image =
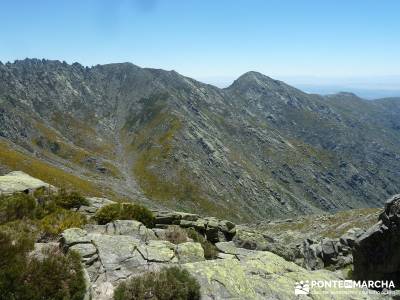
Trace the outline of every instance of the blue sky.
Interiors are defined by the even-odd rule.
[[[31,57],[65,60],[70,63],[77,61],[85,65],[130,61],[140,66],[175,70],[185,75],[220,85],[226,85],[234,78],[249,70],[256,70],[268,75],[299,85],[316,84],[341,85],[350,82],[358,82],[359,87],[390,90],[400,90],[400,1],[393,0],[229,0],[40,0],[5,0],[0,2],[0,58],[2,62]]]

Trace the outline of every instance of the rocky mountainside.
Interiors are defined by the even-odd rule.
[[[12,170],[21,170],[56,186],[73,187],[88,195],[139,201],[156,208],[166,207],[241,221],[364,207],[381,206],[382,200],[399,191],[400,181],[400,101],[393,99],[365,101],[352,94],[342,93],[326,97],[308,94],[256,72],[249,72],[241,76],[228,88],[220,89],[183,76],[173,71],[141,68],[129,63],[102,65],[91,67],[49,60],[28,59],[0,65],[0,172],[5,173]]]

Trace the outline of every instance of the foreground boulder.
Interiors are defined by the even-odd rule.
[[[236,259],[230,259],[212,260],[194,263],[190,263],[183,265],[199,282],[201,287],[202,300],[221,299],[245,299],[249,300],[276,299],[370,299],[369,295],[364,295],[361,290],[355,289],[323,288],[311,287],[308,295],[295,296],[294,289],[297,283],[301,281],[309,283],[314,280],[339,280],[338,275],[327,270],[309,271],[270,252],[264,251],[254,251],[242,249]]]
[[[353,252],[354,268],[354,277],[361,280],[393,280],[397,288],[400,287],[400,199],[400,195],[395,195],[386,202],[384,211],[379,218],[379,222],[370,228],[355,241],[355,248]]]
[[[112,299],[114,287],[122,280],[126,279],[132,276],[139,276],[145,272],[156,271],[165,266],[179,263],[196,262],[204,260],[204,251],[199,243],[191,242],[175,245],[168,241],[158,239],[152,230],[145,227],[142,223],[132,220],[119,220],[103,225],[88,225],[85,229],[73,228],[65,230],[62,235],[61,243],[63,248],[67,251],[73,250],[78,252],[82,258],[82,262],[90,278],[91,290],[93,299]]]
[[[14,171],[0,177],[0,195],[7,195],[12,194],[18,192],[32,193],[36,190],[40,188],[47,188],[56,189],[47,183],[46,183],[23,172],[19,171]]]

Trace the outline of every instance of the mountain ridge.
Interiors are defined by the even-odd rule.
[[[70,65],[65,62],[30,59],[0,65],[0,138],[12,149],[22,149],[29,159],[38,160],[78,178],[85,178],[94,184],[93,192],[110,196],[128,198],[158,206],[227,216],[236,220],[257,219],[381,205],[380,200],[397,191],[399,157],[400,123],[397,119],[400,107],[395,100],[367,101],[346,93],[327,96],[308,94],[279,81],[254,71],[246,72],[227,88],[221,89],[181,75],[177,72],[158,69],[142,68],[130,63],[120,63],[85,67],[77,63]],[[3,157],[0,162],[5,170],[11,162]],[[20,161],[13,166],[27,168]]]

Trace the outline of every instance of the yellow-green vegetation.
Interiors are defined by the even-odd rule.
[[[17,193],[12,195],[0,196],[0,225],[4,228],[19,229],[17,228],[29,229],[30,235],[34,238],[39,236],[43,239],[51,239],[57,237],[64,229],[75,227],[82,227],[86,222],[86,217],[79,213],[64,208],[77,208],[81,205],[87,204],[87,200],[82,197],[76,192],[69,193],[65,191],[58,193],[54,193],[42,190],[35,192],[34,197],[24,193]]]
[[[54,127],[61,131],[65,131],[66,128],[72,134],[71,138],[75,145],[77,145],[92,152],[100,154],[110,158],[114,150],[112,145],[113,143],[108,141],[103,135],[100,140],[95,138],[99,136],[95,130],[88,125],[91,123],[91,116],[87,117],[84,122],[68,114],[54,113],[52,119]]]
[[[37,213],[36,209],[37,205],[36,204],[36,200],[32,197],[28,195],[24,194],[16,194],[12,196],[0,196],[0,224],[3,224],[17,220],[24,219],[34,219]]]
[[[28,255],[31,250],[33,250],[34,240],[32,236],[24,231],[18,231],[0,226],[0,299],[37,300],[49,299],[58,300],[63,300],[67,299],[76,300],[80,300],[84,298],[86,288],[83,270],[80,261],[80,256],[72,251],[65,255],[58,249],[44,251],[41,259]]]
[[[376,208],[366,208],[362,209],[356,209],[338,212],[334,214],[318,215],[312,215],[301,217],[290,222],[274,223],[269,223],[258,227],[259,230],[268,232],[269,233],[283,234],[289,232],[297,233],[298,237],[303,237],[306,235],[312,234],[319,236],[333,238],[338,238],[352,228],[359,228],[366,229],[368,228],[377,222],[378,216],[380,209]],[[287,238],[292,238],[289,234]]]
[[[56,186],[62,186],[68,189],[74,189],[85,194],[95,196],[101,196],[101,194],[96,186],[90,182],[69,173],[28,155],[11,148],[5,142],[0,142],[0,164],[7,166],[11,169],[24,171],[32,176]]]
[[[192,228],[188,228],[187,230],[187,234],[189,238],[193,239],[194,242],[196,242],[200,243],[204,251],[204,257],[207,259],[216,259],[218,254],[218,251],[215,245],[214,245],[210,242],[203,236],[196,231],[196,230]]]
[[[174,138],[182,128],[182,122],[177,116],[169,114],[160,111],[141,131],[134,136],[131,149],[136,153],[137,157],[133,169],[140,186],[147,197],[154,200],[161,201],[167,205],[172,205],[179,208],[191,208],[201,212],[214,214],[222,212],[226,216],[226,208],[209,201],[201,190],[199,183],[195,181],[188,170],[181,164],[173,159],[173,151],[174,147],[173,142]]]
[[[56,156],[78,165],[86,168],[92,171],[96,171],[96,164],[90,160],[91,158],[97,155],[104,155],[103,151],[96,152],[96,151],[91,152],[79,147],[66,142],[57,132],[50,128],[45,126],[41,122],[36,122],[35,125],[39,136],[34,138],[32,142],[42,149],[42,154],[47,157],[52,158],[52,156]],[[107,170],[107,174],[117,178],[121,175],[118,169],[112,164],[109,162],[105,161],[100,164]]]
[[[33,142],[39,147],[50,151],[54,154],[62,158],[71,160],[76,163],[81,162],[85,158],[90,156],[90,153],[84,150],[70,145],[65,142],[64,139],[59,136],[58,133],[39,122],[35,122],[35,126],[39,133],[39,137],[34,138]]]
[[[171,267],[169,268],[165,268],[158,272],[145,273],[144,275],[130,279],[122,283],[114,290],[114,300],[143,300],[147,299],[158,300],[196,300],[200,299],[200,286],[196,279],[186,270],[176,267]]]
[[[150,210],[143,206],[138,204],[128,203],[111,203],[100,208],[95,214],[94,219],[100,224],[105,224],[111,222],[115,220],[136,220],[143,223],[146,227],[150,227],[154,226],[154,215]]]
[[[65,189],[61,189],[59,192],[53,195],[50,195],[54,200],[57,205],[66,209],[79,208],[80,206],[89,205],[89,203],[87,199],[82,196],[77,192],[73,191],[68,193]]]
[[[69,193],[65,191],[55,193],[45,189],[36,190],[33,196],[23,193],[18,193],[11,195],[0,195],[0,299],[37,300],[49,299],[60,300],[70,299],[77,300],[83,299],[86,291],[85,281],[79,255],[71,251],[66,255],[58,248],[44,250],[37,254],[41,257],[29,255],[29,252],[33,250],[35,241],[56,237],[62,230],[73,227],[80,227],[86,222],[86,218],[79,213],[67,210],[63,207],[77,208],[80,204],[84,204],[88,202],[76,192]]]
[[[134,145],[139,154],[133,169],[141,187],[147,196],[159,200],[183,200],[185,195],[196,193],[196,186],[190,183],[185,177],[183,170],[175,169],[177,165],[169,165],[168,163],[172,150],[172,141],[175,135],[181,126],[180,120],[174,116],[169,116],[161,113],[148,124],[134,139]],[[162,130],[163,124],[167,124],[168,128],[164,129],[163,133],[157,137],[155,134],[157,129]],[[169,176],[162,176],[161,171],[167,171],[173,174]]]
[[[79,213],[64,209],[58,207],[55,211],[47,215],[42,219],[40,221],[40,229],[43,234],[42,238],[51,238],[57,236],[65,230],[69,228],[80,228],[84,226],[87,222],[87,220],[85,216]]]

